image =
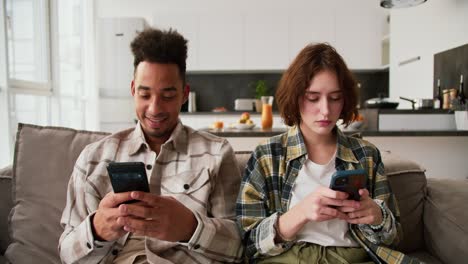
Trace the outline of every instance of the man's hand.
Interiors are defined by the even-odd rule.
[[[139,235],[154,237],[162,240],[175,242],[178,241],[188,241],[192,236],[198,224],[193,212],[187,208],[173,197],[155,195],[150,193],[140,192],[131,192],[131,198],[143,202],[144,206],[141,204],[124,204],[120,205],[119,210],[122,216],[117,219],[119,226],[124,226],[124,230]]]
[[[116,193],[110,192],[102,199],[96,212],[92,220],[92,223],[95,234],[97,240],[112,241],[117,239],[126,233],[124,229],[122,224],[117,223],[118,218],[121,214],[118,207],[122,203],[132,199],[130,195],[131,192],[120,193]]]
[[[341,212],[346,213],[349,218],[347,222],[354,224],[364,224],[379,225],[383,219],[382,212],[378,204],[370,197],[367,189],[360,189],[359,191],[360,197],[361,195],[360,206],[357,208],[348,207],[346,206],[338,208]]]

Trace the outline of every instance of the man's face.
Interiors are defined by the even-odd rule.
[[[137,67],[134,78],[131,85],[131,92],[134,99],[137,116],[147,140],[160,143],[165,142],[170,136],[177,124],[180,110],[183,103],[187,100],[189,90],[184,86],[176,64],[170,64],[154,63],[143,61]]]

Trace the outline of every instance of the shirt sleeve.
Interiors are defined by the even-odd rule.
[[[214,187],[209,199],[211,207],[207,216],[194,211],[198,224],[194,233],[187,244],[188,248],[198,252],[214,260],[225,262],[241,262],[243,254],[243,248],[240,235],[235,222],[235,201],[238,193],[240,182],[240,174],[233,150],[229,143],[226,140],[221,147],[221,158],[218,169],[216,174]]]
[[[268,206],[266,185],[263,167],[257,159],[256,153],[253,153],[247,164],[237,200],[236,213],[237,211],[237,223],[242,233],[247,258],[257,258],[263,255],[272,256],[280,254],[290,248],[293,242],[275,243],[276,232],[274,226],[279,216],[276,212],[271,214],[269,208],[276,208],[271,204]]]
[[[390,246],[398,244],[400,236],[402,235],[402,230],[399,221],[399,213],[396,198],[392,191],[384,169],[384,165],[382,161],[380,152],[376,147],[375,151],[373,168],[374,180],[374,185],[372,191],[372,198],[376,201],[382,203],[382,205],[387,214],[387,217],[382,229],[378,231],[372,230],[369,225],[359,225],[358,228],[368,240],[377,245],[382,244]]]
[[[396,223],[394,216],[390,209],[385,205],[384,201],[378,200],[379,199],[374,199],[381,207],[386,213],[386,217],[384,221],[383,225],[381,229],[377,231],[372,229],[370,226],[371,225],[363,224],[358,225],[359,230],[361,231],[368,240],[377,245],[382,244],[388,245],[392,244],[392,243],[395,238],[397,230]]]
[[[85,196],[86,184],[85,177],[86,173],[85,169],[85,158],[83,152],[77,160],[68,185],[67,198],[66,205],[61,218],[61,224],[64,229],[59,241],[59,250],[61,259],[63,263],[98,263],[108,255],[114,243],[112,242],[98,242],[94,239],[91,226],[94,213],[88,213],[87,207],[85,201]],[[97,205],[100,202],[96,201]]]

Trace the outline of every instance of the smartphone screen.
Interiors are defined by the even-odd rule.
[[[366,188],[367,175],[366,171],[362,169],[356,170],[336,171],[332,176],[330,187],[331,189],[348,193],[349,195],[348,199],[359,201],[360,200],[359,189],[363,189]]]
[[[110,178],[111,184],[115,193],[125,192],[132,191],[138,191],[149,192],[149,186],[144,163],[140,162],[111,162],[107,167],[108,173]]]

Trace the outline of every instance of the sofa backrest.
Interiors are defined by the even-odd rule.
[[[107,135],[101,132],[79,131],[67,128],[48,127],[20,124],[18,130],[16,142],[13,169],[12,189],[13,209],[10,214],[9,221],[9,233],[12,241],[5,254],[11,263],[60,263],[57,247],[59,237],[63,231],[59,223],[66,200],[67,185],[76,159],[85,146]],[[383,152],[382,155],[386,170],[390,177],[390,182],[399,202],[401,214],[401,221],[406,237],[399,248],[406,252],[423,247],[422,207],[426,185],[424,170],[415,163],[402,159],[393,154]],[[251,152],[237,152],[236,156],[240,171],[244,171],[245,164],[250,157]]]
[[[85,146],[107,135],[107,133],[79,131],[73,129],[19,124],[14,154],[12,189],[13,208],[9,218],[10,237],[12,242],[7,249],[5,255],[11,263],[61,263],[57,249],[59,237],[63,231],[60,225],[60,219],[66,200],[67,185],[76,159]]]
[[[11,188],[12,166],[7,167],[0,170],[0,255],[3,255],[7,247],[11,241],[9,237],[7,225],[8,220],[8,216],[12,206]]]

